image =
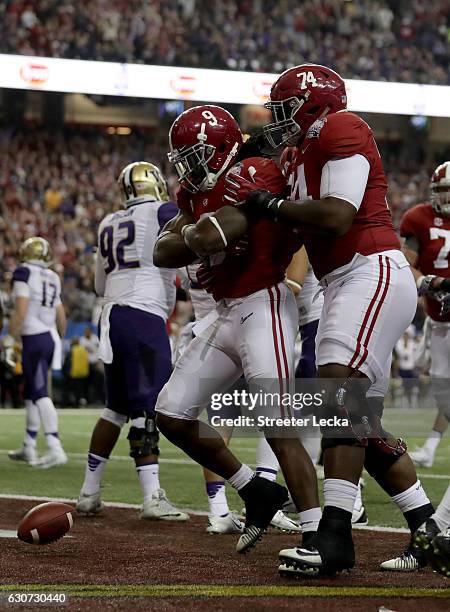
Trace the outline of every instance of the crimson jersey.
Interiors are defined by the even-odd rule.
[[[301,242],[296,233],[280,224],[264,219],[250,223],[246,237],[248,244],[243,254],[234,254],[232,248],[209,257],[209,263],[214,273],[211,292],[215,299],[244,297],[264,288],[274,285],[282,281],[293,254],[300,248]],[[274,193],[281,193],[286,187],[286,180],[276,164],[271,160],[257,157],[247,159],[234,166],[233,171],[256,183],[257,188],[265,189]],[[225,205],[223,199],[225,177],[221,177],[212,190],[193,194],[181,188],[177,196],[178,207],[194,217],[196,222],[205,215],[210,215]]]
[[[302,237],[315,274],[319,279],[328,273],[350,262],[356,253],[367,255],[393,249],[400,249],[400,244],[395,232],[386,199],[387,183],[379,153],[370,127],[358,116],[347,111],[339,111],[315,122],[308,131],[304,141],[300,147],[287,149],[282,158],[282,163],[291,191],[290,199],[294,201],[309,199],[320,200],[321,180],[323,166],[329,161],[348,157],[359,154],[365,157],[370,167],[365,191],[361,204],[350,229],[345,235],[337,237],[323,236],[302,231]]]
[[[418,242],[418,260],[416,266],[424,275],[431,274],[450,279],[450,266],[449,262],[450,244],[450,218],[437,213],[429,203],[423,203],[415,206],[407,211],[402,218],[400,228],[401,235],[406,238],[415,237]],[[436,300],[426,297],[426,306],[427,314],[436,321],[450,321],[450,313],[444,316],[440,315],[441,304]]]

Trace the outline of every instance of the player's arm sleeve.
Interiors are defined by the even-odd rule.
[[[18,297],[22,297],[29,298],[30,294],[30,290],[29,286],[26,282],[20,281],[14,281],[13,286],[13,296],[14,298]]]
[[[356,154],[349,157],[328,160],[322,168],[320,191],[320,198],[325,198],[332,197],[347,201],[358,210],[362,202],[367,184],[370,169],[370,165],[367,159],[361,154]]]

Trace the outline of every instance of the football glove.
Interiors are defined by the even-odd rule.
[[[3,338],[2,342],[4,351],[3,358],[4,363],[10,368],[13,369],[16,367],[18,361],[17,356],[15,349],[15,345],[16,343],[14,339],[11,335],[8,335]]]
[[[417,278],[418,295],[423,296],[421,295],[427,296],[439,302],[441,307],[440,315],[443,316],[447,315],[450,311],[450,279],[432,275],[428,275]]]
[[[428,295],[432,296],[440,292],[446,293],[450,293],[450,279],[446,278],[439,277],[434,275],[420,276],[416,281],[419,295]]]

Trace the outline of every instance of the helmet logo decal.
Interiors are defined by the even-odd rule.
[[[297,73],[296,76],[301,78],[300,87],[300,89],[307,89],[307,83],[310,83],[313,88],[317,85],[317,82],[313,72],[311,71],[307,71],[305,72]]]
[[[315,121],[308,130],[306,138],[310,139],[315,138],[319,138],[320,133],[327,120],[325,116],[324,118],[320,119],[320,118]]]

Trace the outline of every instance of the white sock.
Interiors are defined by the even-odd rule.
[[[340,479],[328,478],[324,480],[324,506],[333,506],[344,510],[352,514],[358,490],[358,486],[346,480]]]
[[[24,445],[29,446],[35,448],[37,441],[37,436],[40,426],[40,417],[38,408],[35,403],[28,399],[25,400],[26,414],[26,433],[23,441]]]
[[[317,508],[312,508],[305,511],[301,511],[298,515],[302,533],[313,531],[317,531],[322,512],[320,507],[315,507]]]
[[[238,491],[251,481],[255,474],[255,473],[250,467],[245,464],[242,464],[238,471],[232,476],[228,480],[229,484]]]
[[[265,437],[260,439],[257,449],[256,460],[256,473],[260,476],[272,481],[275,481],[278,473],[279,466],[277,458]]]
[[[423,447],[423,450],[433,459],[438,446],[442,439],[442,434],[434,430],[432,430]]]
[[[108,458],[89,452],[85,473],[85,478],[81,489],[81,493],[87,495],[92,495],[100,491],[101,482],[103,474]]]
[[[55,438],[58,439],[58,417],[56,409],[52,401],[49,397],[44,397],[37,400],[35,403],[38,407],[40,418],[49,448],[53,448],[49,441]],[[60,448],[60,443],[58,445]]]
[[[432,517],[435,521],[441,531],[450,527],[450,485],[446,491],[441,501]]]
[[[392,501],[398,506],[399,510],[403,513],[413,510],[427,504],[431,504],[419,480],[417,480],[416,483],[402,493],[395,495],[391,497]]]
[[[159,465],[156,461],[145,465],[136,466],[140,484],[144,498],[144,503],[151,500],[154,492],[160,489],[159,474]]]
[[[144,428],[145,428],[146,421],[145,417],[139,417],[131,420],[131,425],[135,427],[143,429]]]
[[[224,481],[215,481],[213,482],[206,482],[206,491],[208,496],[209,510],[209,514],[216,516],[225,516],[230,513],[227,501]]]
[[[50,451],[63,452],[64,452],[62,446],[58,433],[50,433],[45,435],[47,446]]]
[[[355,510],[359,510],[361,509],[363,505],[362,496],[361,479],[360,479],[358,484],[358,488],[357,493],[355,500],[354,507]]]

